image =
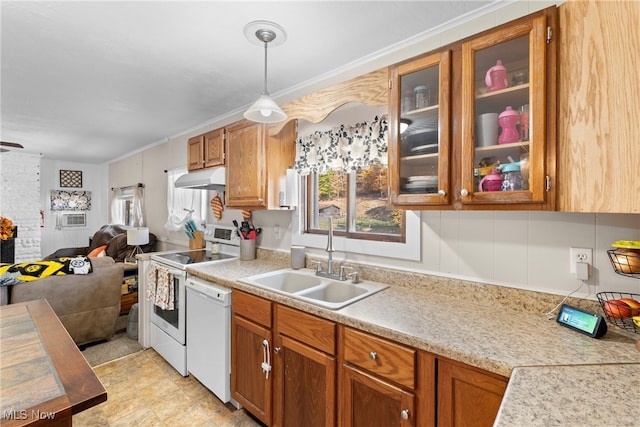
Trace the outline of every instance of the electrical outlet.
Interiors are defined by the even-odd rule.
[[[587,264],[592,265],[593,264],[592,259],[592,248],[570,248],[570,273],[576,273],[576,262],[583,262]]]

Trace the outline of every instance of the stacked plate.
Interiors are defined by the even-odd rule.
[[[413,193],[432,193],[437,192],[438,178],[437,176],[410,176],[407,180],[408,182],[402,186],[402,190]]]
[[[426,144],[418,145],[410,149],[410,154],[413,155],[427,154],[436,153],[438,150],[438,143],[434,143],[430,144]]]

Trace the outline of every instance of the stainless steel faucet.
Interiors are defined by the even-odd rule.
[[[353,270],[353,267],[345,266],[344,265],[340,266],[339,274],[335,274],[334,262],[332,258],[332,255],[335,250],[333,246],[333,217],[329,215],[329,222],[328,237],[326,251],[328,254],[327,272],[322,271],[322,265],[321,261],[310,261],[317,265],[316,272],[317,276],[325,277],[345,281],[348,277],[352,277],[352,283],[359,283],[358,275],[357,271],[346,275],[346,271]]]
[[[328,253],[328,257],[327,274],[332,275],[334,274],[334,267],[333,263],[332,254],[335,250],[333,246],[333,217],[329,215],[329,222],[328,237],[326,251]]]

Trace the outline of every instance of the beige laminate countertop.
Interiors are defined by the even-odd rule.
[[[239,282],[243,277],[288,267],[288,259],[260,251],[258,259],[251,261],[231,261],[218,263],[214,266],[188,267],[189,274],[229,287],[242,290],[334,321],[505,376],[510,379],[495,426],[561,426],[640,425],[640,352],[634,347],[640,336],[623,333],[610,324],[608,333],[602,339],[593,339],[558,325],[543,314],[558,303],[561,297],[552,303],[546,300],[511,303],[510,299],[516,294],[502,288],[456,281],[421,274],[383,271],[369,268],[360,270],[364,279],[392,284],[389,288],[339,310],[329,310]]]

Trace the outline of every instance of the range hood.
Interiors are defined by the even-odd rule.
[[[205,169],[198,171],[185,174],[179,177],[174,184],[175,188],[210,190],[224,191],[226,171],[224,167],[215,167],[213,168]]]

